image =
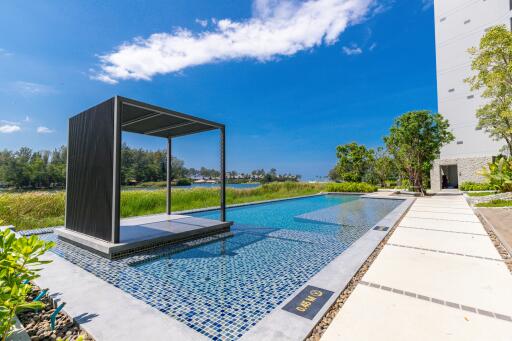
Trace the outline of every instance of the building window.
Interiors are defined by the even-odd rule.
[[[454,90],[456,89],[452,88],[447,91],[450,93],[456,91]]]
[[[464,141],[460,140],[456,142],[458,146],[459,145],[463,144],[463,142]]]
[[[474,97],[474,95],[469,95],[468,94],[467,99],[473,99]]]
[[[471,21],[472,20],[468,19],[464,21],[464,24],[467,24],[471,22]],[[512,0],[511,0],[511,1],[512,1]]]

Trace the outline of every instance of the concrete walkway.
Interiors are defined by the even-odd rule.
[[[392,235],[388,242],[355,289],[322,337],[322,341],[339,340],[394,340],[512,340],[512,276],[480,222],[462,196],[435,196],[426,198],[418,198]]]

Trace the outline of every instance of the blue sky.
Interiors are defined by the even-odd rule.
[[[276,168],[281,172],[299,173],[308,180],[326,174],[335,162],[335,146],[355,140],[371,147],[379,146],[394,117],[408,110],[421,109],[436,110],[434,27],[432,1],[422,0],[320,0],[316,1],[278,0],[174,0],[149,3],[145,1],[2,1],[0,5],[0,148],[16,149],[24,145],[36,149],[51,149],[66,143],[68,117],[117,94],[225,123],[227,127],[228,170],[249,171],[256,168]],[[175,140],[175,153],[190,167],[216,167],[218,163],[218,134],[211,132]],[[133,146],[153,149],[164,147],[164,140],[124,133],[123,140]]]

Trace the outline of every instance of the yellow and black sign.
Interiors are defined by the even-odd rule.
[[[312,286],[307,286],[300,292],[282,308],[282,309],[295,314],[306,318],[312,320],[318,312],[333,294],[333,292],[327,290]]]

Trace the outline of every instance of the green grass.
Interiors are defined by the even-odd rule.
[[[458,188],[462,191],[478,191],[493,190],[495,189],[491,184],[487,183],[466,182],[465,182],[463,182]]]
[[[43,192],[35,192],[12,193],[0,193],[0,224],[14,225],[18,230],[63,225],[64,219],[65,191]],[[371,192],[377,190],[376,186],[365,184],[350,183],[336,184],[315,184],[292,182],[270,183],[256,188],[246,189],[227,188],[226,193],[227,204],[235,204],[316,194],[323,191],[342,192]],[[166,196],[166,190],[132,190],[121,192],[121,217],[127,217],[161,213],[165,212]],[[201,188],[189,189],[181,189],[175,188],[172,192],[172,211],[178,211],[219,206],[220,197],[218,189]]]
[[[481,203],[476,204],[477,207],[508,207],[512,206],[512,200],[509,200],[498,199],[487,202]]]
[[[468,192],[466,193],[468,196],[475,197],[479,197],[493,195],[497,193],[495,192]]]

